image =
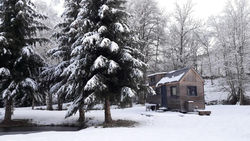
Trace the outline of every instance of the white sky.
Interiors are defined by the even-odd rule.
[[[192,0],[192,1],[194,4],[194,10],[193,14],[198,18],[206,20],[204,19],[206,19],[210,16],[219,14],[223,9],[227,1],[228,0]],[[189,0],[155,0],[159,3],[159,7],[168,13],[170,13],[174,11],[175,5],[176,2],[180,4],[185,3]],[[59,2],[55,4],[54,3],[54,7],[59,13],[57,14],[61,14],[63,11],[63,0],[56,0]],[[39,0],[48,3],[46,4],[51,4],[51,0]]]
[[[194,5],[194,13],[193,11],[194,16],[195,16],[201,19],[207,19],[209,16],[216,15],[223,11],[225,5],[227,1],[228,0],[192,0],[192,1]],[[175,6],[176,1],[179,4],[185,3],[189,0],[155,0],[159,2],[159,7],[169,13],[174,11]]]
[[[58,13],[58,15],[61,15],[63,12],[64,8],[62,7],[64,7],[63,2],[65,0],[54,0],[55,2],[56,3],[52,3],[52,0],[31,0],[34,1],[41,1],[45,2],[49,5],[53,5],[53,7]]]

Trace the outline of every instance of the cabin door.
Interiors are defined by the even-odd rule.
[[[161,87],[161,106],[163,107],[167,107],[167,93],[166,86],[164,85],[162,86]]]

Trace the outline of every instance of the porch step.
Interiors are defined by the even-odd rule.
[[[212,111],[198,111],[198,114],[201,116],[205,115],[210,116],[211,112]]]
[[[162,111],[167,111],[169,109],[165,107],[161,107],[157,110]]]

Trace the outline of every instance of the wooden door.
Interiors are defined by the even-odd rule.
[[[167,107],[167,91],[166,87],[167,89],[166,85],[162,85],[164,86],[161,86],[161,106],[163,107]]]

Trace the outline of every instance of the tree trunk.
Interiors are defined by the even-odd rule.
[[[155,63],[154,70],[155,72],[159,71],[158,68],[158,57],[159,53],[158,55],[159,49],[160,42],[159,44],[160,40],[159,35],[157,38],[156,51],[156,57],[155,55],[156,59],[155,57]]]
[[[145,104],[146,96],[146,91],[143,87],[140,91],[139,89],[138,96],[138,103],[141,104]],[[141,85],[144,87],[147,83],[147,69],[145,69],[147,68],[143,69],[143,73],[144,71],[143,76],[143,81]]]
[[[58,110],[61,111],[62,109],[62,98],[61,100],[60,96],[58,96]]]
[[[48,93],[46,95],[46,109],[49,110],[53,110],[52,101],[52,94]]]
[[[139,104],[145,104],[144,91],[140,91],[139,94]]]
[[[80,106],[79,111],[79,117],[78,121],[82,123],[85,122],[85,112],[83,106]]]
[[[34,110],[35,104],[35,98],[33,96],[32,101],[32,110]]]
[[[209,60],[209,64],[210,76],[211,85],[214,85],[213,78],[212,67],[211,63],[210,54],[207,46],[207,51]]]
[[[243,92],[241,88],[239,88],[239,103],[240,105],[244,105],[244,96]]]
[[[244,82],[244,75],[245,73],[243,64],[244,58],[244,49],[242,45],[239,49],[240,63],[239,62],[240,67],[239,82],[239,87],[240,95],[239,99],[240,105],[244,105],[244,84],[243,80]]]
[[[105,113],[105,123],[108,124],[112,122],[111,114],[110,107],[110,100],[108,95],[106,95],[105,98],[105,103],[104,107]]]
[[[12,105],[13,99],[11,98],[7,99],[6,98],[5,105],[5,112],[4,121],[3,122],[7,123],[11,121],[12,111]]]

